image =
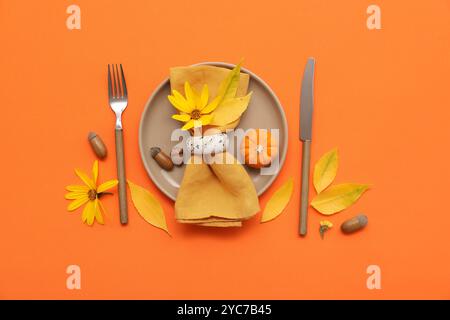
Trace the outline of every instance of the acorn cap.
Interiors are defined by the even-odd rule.
[[[97,135],[95,132],[89,132],[88,135],[88,140],[90,140],[94,139]]]
[[[366,215],[362,214],[361,214],[357,216],[359,223],[362,227],[366,226],[368,222],[368,217]]]
[[[158,147],[151,147],[150,151],[151,155],[153,158],[156,157],[157,154],[161,152],[161,149]]]

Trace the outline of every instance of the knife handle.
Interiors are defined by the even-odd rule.
[[[127,224],[128,222],[127,192],[126,187],[125,164],[124,154],[123,131],[122,129],[116,129],[115,132],[116,154],[118,183],[119,196],[120,220],[121,224]]]
[[[300,222],[299,233],[301,236],[305,236],[307,232],[307,219],[309,199],[309,187],[310,165],[311,145],[311,141],[305,140],[302,147],[302,169],[301,186],[300,209]]]

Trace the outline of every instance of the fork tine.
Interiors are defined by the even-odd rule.
[[[120,74],[118,69],[118,65],[116,64],[115,66],[116,70],[118,85],[118,98],[122,98],[123,96],[123,92],[121,78],[121,74]]]
[[[114,98],[118,98],[117,83],[117,73],[116,75],[114,64],[111,65],[111,66],[113,78],[113,94]]]
[[[124,73],[123,68],[121,63],[120,65],[121,72],[122,78],[122,83],[123,97],[127,98],[127,89]]]
[[[112,97],[112,86],[111,75],[110,66],[108,63],[108,92],[109,98],[111,101]]]

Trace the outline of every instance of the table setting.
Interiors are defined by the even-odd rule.
[[[441,200],[446,198],[448,126],[449,26],[447,1],[438,0],[427,6],[390,2],[362,4],[356,0],[345,4],[286,0],[267,7],[255,1],[230,3],[122,1],[28,2],[5,0],[0,7],[4,56],[1,60],[3,140],[2,175],[2,237],[1,292],[5,298],[58,299],[162,299],[181,298],[198,299],[435,298],[448,297],[450,259],[444,247],[449,238],[444,230],[449,219]]]
[[[242,227],[246,221],[261,213],[260,223],[265,223],[274,219],[282,213],[291,199],[296,179],[290,176],[272,195],[264,208],[260,207],[259,198],[273,183],[282,169],[287,153],[288,127],[283,107],[273,90],[256,74],[242,67],[242,61],[237,64],[218,62],[203,62],[188,66],[169,68],[169,75],[152,93],[143,110],[139,127],[139,146],[141,158],[149,178],[163,194],[172,200],[176,222],[195,227],[226,228],[231,227]],[[128,91],[123,64],[108,64],[107,68],[109,104],[115,116],[115,146],[117,177],[97,186],[98,160],[93,163],[92,177],[76,169],[76,174],[86,185],[72,185],[67,187],[66,199],[72,201],[68,206],[68,211],[73,211],[84,205],[81,220],[91,226],[96,222],[103,224],[105,211],[99,199],[117,185],[120,222],[125,227],[128,223],[128,206],[127,185],[130,190],[131,200],[137,212],[148,223],[169,233],[165,214],[157,197],[144,188],[127,179],[126,174],[124,135],[125,127],[121,117],[128,105]],[[317,196],[308,204],[311,169],[310,167],[314,101],[314,80],[315,58],[310,58],[306,61],[300,93],[300,140],[302,144],[302,152],[298,234],[303,237],[307,235],[308,222],[308,210],[310,206],[323,215],[330,216],[351,206],[370,186],[363,184],[348,183],[329,187],[335,178],[338,166],[338,152],[337,147],[325,154],[315,165],[313,178]],[[93,132],[89,132],[88,141],[98,159],[106,159],[107,149],[100,136]],[[343,222],[341,229],[345,233],[351,233],[367,226],[367,216],[361,215]],[[334,225],[330,220],[321,220],[318,228],[321,238]]]

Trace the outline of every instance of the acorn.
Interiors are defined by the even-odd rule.
[[[169,171],[173,169],[174,165],[170,157],[163,152],[159,147],[152,147],[150,150],[151,155],[162,169]]]
[[[367,224],[368,223],[368,219],[366,215],[362,214],[361,214],[354,217],[343,222],[341,226],[341,229],[343,233],[348,234],[353,233],[364,228]]]
[[[94,132],[89,132],[88,136],[88,140],[94,152],[99,159],[104,159],[107,155],[107,150],[106,146],[100,136],[98,135]]]

